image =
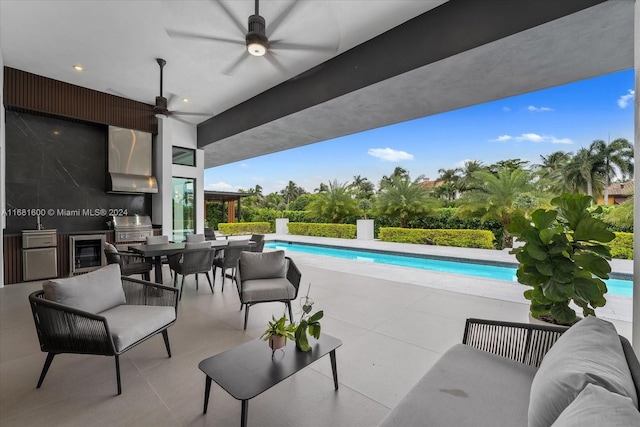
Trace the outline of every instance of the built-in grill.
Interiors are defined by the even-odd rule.
[[[115,243],[130,242],[141,242],[146,241],[147,236],[152,236],[153,234],[150,216],[137,215],[133,216],[114,216],[112,222],[115,234]]]

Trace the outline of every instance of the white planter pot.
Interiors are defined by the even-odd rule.
[[[374,240],[374,221],[370,219],[362,219],[357,221],[357,240]]]

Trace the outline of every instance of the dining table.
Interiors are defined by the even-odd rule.
[[[163,284],[162,269],[162,257],[171,255],[185,251],[185,242],[168,242],[170,243],[154,244],[132,245],[128,249],[139,254],[145,258],[154,258],[155,282],[159,284]],[[212,248],[217,250],[224,249],[228,244],[229,240],[215,240],[210,241]]]

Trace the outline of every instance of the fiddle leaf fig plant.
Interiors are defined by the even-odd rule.
[[[615,238],[614,233],[610,232],[605,223],[592,215],[600,212],[601,208],[590,211],[592,197],[576,194],[565,194],[550,201],[555,208],[550,210],[538,209],[528,219],[521,215],[516,216],[507,230],[525,244],[514,249],[510,253],[515,254],[519,264],[517,276],[519,282],[532,288],[524,292],[525,298],[531,301],[530,310],[532,316],[560,324],[569,325],[577,320],[576,311],[569,306],[572,301],[581,308],[584,316],[595,315],[595,309],[606,304],[604,294],[608,291],[604,279],[608,279],[611,268],[609,262],[611,258],[609,248],[606,244]]]

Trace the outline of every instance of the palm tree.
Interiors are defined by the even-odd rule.
[[[482,183],[479,181],[473,175],[474,172],[484,169],[482,161],[474,160],[468,160],[464,162],[464,166],[460,170],[461,175],[458,181],[458,187],[461,192],[467,191],[479,188],[481,187]]]
[[[359,175],[355,176],[354,175],[354,179],[350,186],[355,192],[356,198],[361,199],[370,199],[374,194],[375,187],[373,183],[369,181],[366,177],[364,178]]]
[[[292,181],[290,180],[286,187],[279,193],[284,197],[284,201],[288,209],[288,207],[290,202],[294,200],[301,195],[305,193],[304,189],[298,186]]]
[[[320,183],[319,187],[315,189],[314,190],[315,193],[319,193],[328,191],[329,189],[329,187],[324,183]]]
[[[308,210],[321,217],[329,219],[334,223],[340,223],[346,216],[355,215],[358,213],[357,203],[356,199],[352,198],[349,186],[345,183],[340,183],[336,180],[330,182],[326,191],[318,192],[314,199],[310,203],[307,207]]]
[[[400,219],[402,228],[407,228],[410,220],[431,210],[432,205],[434,201],[429,196],[429,189],[422,184],[424,177],[420,176],[415,180],[412,181],[409,176],[392,175],[388,180],[381,181],[381,186],[377,201],[377,211],[381,215]]]
[[[557,151],[546,156],[540,155],[541,163],[532,165],[532,170],[534,170],[539,179],[539,187],[544,191],[548,191],[558,195],[572,190],[569,181],[565,179],[565,174],[566,168],[572,158],[572,152]]]
[[[481,221],[494,220],[500,221],[503,231],[503,247],[511,247],[512,239],[507,232],[507,228],[516,214],[522,210],[517,205],[522,203],[522,194],[528,191],[530,184],[530,172],[521,168],[513,169],[504,165],[493,173],[487,170],[474,171],[474,177],[483,183],[482,189],[467,192],[463,200],[464,204],[460,210],[461,214],[467,216],[481,215]]]
[[[445,197],[449,200],[453,200],[457,198],[458,190],[457,182],[460,178],[459,174],[460,170],[459,168],[451,169],[442,169],[437,170],[440,175],[438,179],[439,181],[443,181],[445,183],[440,187],[444,193]]]
[[[384,175],[381,180],[380,187],[381,188],[382,187],[382,183],[385,182],[390,183],[394,177],[408,178],[409,176],[409,172],[405,169],[401,167],[397,166],[398,167],[395,167],[393,172],[390,176]]]
[[[633,159],[634,153],[633,146],[625,138],[618,138],[608,144],[601,140],[597,140],[592,143],[590,148],[599,159],[602,164],[602,169],[601,173],[604,178],[604,204],[608,206],[608,191],[611,180],[615,179],[618,170],[621,172],[623,182],[633,176]]]
[[[565,177],[572,186],[574,192],[579,192],[586,189],[586,195],[593,196],[594,191],[594,187],[600,188],[602,175],[603,165],[602,159],[596,151],[597,146],[596,141],[588,148],[583,147],[579,150],[567,165],[565,171]]]

